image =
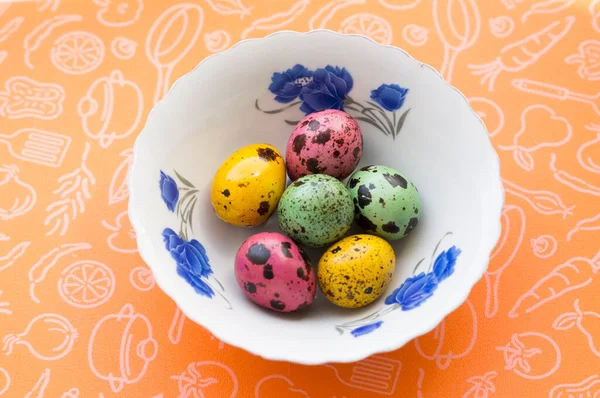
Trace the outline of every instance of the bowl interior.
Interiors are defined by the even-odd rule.
[[[322,31],[306,34],[280,33],[264,39],[247,41],[205,61],[178,82],[162,102],[152,111],[144,130],[136,143],[135,160],[130,179],[130,216],[137,232],[141,254],[152,269],[161,288],[175,300],[188,317],[208,328],[222,340],[268,358],[313,363],[357,360],[376,352],[394,349],[434,327],[446,315],[464,301],[473,285],[486,269],[489,254],[498,239],[500,211],[503,199],[497,160],[483,125],[460,93],[448,86],[436,72],[414,60],[398,49],[380,46],[365,38]],[[328,302],[319,291],[312,309],[298,313],[280,314],[259,308],[247,299],[237,285],[233,271],[234,256],[241,243],[253,233],[278,230],[275,213],[263,226],[247,229],[230,226],[217,219],[211,207],[209,195],[213,174],[229,155],[244,145],[262,142],[272,144],[283,153],[293,126],[287,123],[300,120],[304,115],[295,103],[278,113],[263,112],[285,108],[268,89],[273,73],[285,71],[298,63],[312,71],[331,65],[346,68],[354,84],[347,95],[368,109],[371,92],[383,84],[395,84],[409,89],[402,107],[394,112],[374,110],[364,113],[349,111],[350,115],[382,120],[381,128],[366,121],[360,122],[364,140],[364,152],[359,166],[381,164],[397,169],[413,180],[421,193],[422,215],[420,223],[408,237],[393,244],[397,257],[397,269],[387,292],[373,304],[358,310],[341,309]],[[218,294],[211,299],[198,294],[176,271],[176,263],[165,248],[161,234],[168,227],[178,231],[181,223],[176,214],[168,210],[160,195],[159,180],[161,171],[173,177],[178,173],[197,189],[189,236],[199,241],[205,248],[215,277],[223,287],[222,294],[232,307]],[[412,297],[420,304],[408,310],[397,303],[394,309],[384,303],[384,298],[411,276],[430,271],[433,259],[453,244],[462,251],[456,262],[453,274],[439,283],[430,298]],[[386,135],[389,120],[395,129],[404,113],[410,109],[397,136]],[[381,323],[355,321],[387,309],[386,314],[373,320]],[[317,264],[322,250],[308,250],[313,263]],[[179,187],[186,185],[175,177]]]

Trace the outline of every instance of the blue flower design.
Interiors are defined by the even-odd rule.
[[[382,84],[376,90],[372,90],[371,93],[370,98],[387,110],[387,111],[392,112],[397,110],[401,108],[404,103],[407,94],[410,89],[403,88],[396,84]]]
[[[343,103],[353,86],[353,80],[348,71],[344,68],[334,67],[329,65],[324,68],[317,69],[313,74],[313,80],[301,88],[300,98],[303,102],[299,109],[307,114],[327,109],[332,109],[343,110]]]
[[[443,251],[436,259],[433,266],[433,273],[437,279],[438,283],[440,283],[451,275],[452,275],[455,269],[456,260],[462,251],[455,246],[451,246],[447,251]]]
[[[433,273],[423,273],[423,272],[415,276],[407,278],[401,286],[393,291],[385,300],[385,304],[390,305],[395,304],[399,304],[404,311],[413,309],[421,305],[426,300],[433,295],[433,292],[438,288],[438,281],[436,277]]]
[[[162,171],[160,171],[160,178],[159,185],[161,192],[161,196],[167,207],[172,213],[175,209],[179,198],[179,190],[176,183],[174,179]]]
[[[276,95],[274,99],[281,103],[289,103],[298,97],[301,91],[302,87],[308,83],[313,74],[313,72],[303,66],[304,65],[297,64],[295,66],[281,73],[275,72],[271,77],[272,82],[269,87],[269,90]]]
[[[357,337],[370,333],[375,330],[379,328],[383,323],[383,321],[380,321],[362,326],[361,326],[352,330],[351,333],[354,337]]]
[[[205,249],[197,240],[193,239],[189,242],[183,239],[170,228],[165,228],[162,234],[164,243],[172,258],[176,261],[177,267],[177,273],[191,285],[197,293],[211,298],[214,294],[213,290],[203,279],[211,275],[213,272],[210,266],[208,257]]]

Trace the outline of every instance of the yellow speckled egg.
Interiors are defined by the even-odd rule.
[[[332,303],[345,308],[358,308],[368,305],[379,297],[385,290],[392,279],[395,266],[395,254],[393,249],[387,241],[377,236],[362,234],[347,237],[332,245],[322,256],[318,265],[318,279],[320,287],[324,294]]]
[[[284,159],[275,147],[265,144],[253,144],[244,147],[232,154],[218,169],[213,179],[211,189],[211,202],[214,210],[219,218],[228,223],[238,226],[254,226],[262,224],[276,209],[280,198],[285,188],[286,178],[286,171]]]

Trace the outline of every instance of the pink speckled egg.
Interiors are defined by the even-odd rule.
[[[298,123],[288,141],[286,155],[286,166],[289,177],[293,181],[303,176],[311,174],[326,174],[339,179],[344,179],[352,173],[358,164],[362,155],[363,146],[362,133],[356,120],[346,113],[338,110],[325,110],[308,115]]]
[[[235,275],[239,286],[252,301],[261,306],[280,312],[290,312],[302,309],[312,304],[316,293],[316,275],[310,261],[302,249],[286,236],[275,232],[264,232],[253,235],[240,246],[235,258]]]

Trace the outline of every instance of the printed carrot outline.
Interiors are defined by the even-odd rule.
[[[241,37],[243,39],[247,38],[249,34],[256,30],[274,30],[279,29],[292,22],[306,9],[310,2],[310,0],[299,0],[287,11],[274,14],[268,17],[258,19],[252,22],[252,24],[242,32]]]
[[[539,213],[546,215],[561,214],[563,219],[572,214],[576,206],[575,205],[568,207],[564,205],[560,197],[556,194],[552,192],[546,191],[529,190],[521,187],[505,179],[502,179],[506,192],[510,193],[524,200],[535,210]]]
[[[600,230],[600,213],[595,216],[585,219],[583,219],[577,222],[574,228],[569,231],[566,238],[567,241],[571,241],[574,234],[579,231],[591,231]]]
[[[554,178],[561,183],[579,192],[588,194],[596,196],[600,196],[600,187],[594,186],[582,179],[578,177],[573,176],[563,170],[556,169],[556,154],[550,154],[551,158],[549,167],[553,174]]]
[[[499,55],[492,62],[485,64],[469,64],[468,66],[472,71],[472,75],[482,75],[480,83],[487,86],[490,91],[494,90],[495,82],[500,73],[504,71],[511,72],[518,72],[533,64],[549,51],[569,32],[575,21],[575,17],[569,16],[561,20],[552,23],[541,30],[534,33],[528,36],[523,39],[508,45],[502,48]],[[522,61],[519,56],[526,56],[528,60]],[[535,50],[531,49],[534,45]]]
[[[519,312],[530,313],[543,305],[560,297],[569,292],[585,287],[591,283],[600,270],[600,251],[593,260],[583,257],[574,257],[559,265],[533,285],[529,290],[519,297],[514,305],[508,313],[509,318],[515,318],[519,316]],[[568,276],[575,276],[579,278],[579,281],[571,281]],[[557,288],[553,285],[554,279],[559,282]]]
[[[572,394],[576,394],[580,397],[583,397],[582,393],[586,393],[585,397],[597,396],[597,392],[600,391],[600,386],[594,391],[591,389],[596,385],[600,385],[600,375],[595,374],[577,383],[565,383],[559,384],[555,386],[551,389],[549,394],[549,398],[553,398],[576,397]]]

